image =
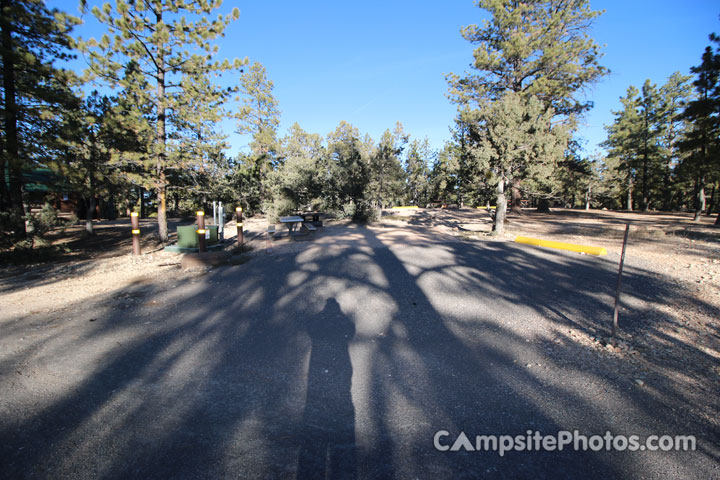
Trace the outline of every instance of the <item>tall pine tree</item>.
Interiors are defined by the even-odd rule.
[[[216,152],[218,140],[211,130],[212,126],[224,113],[222,106],[234,91],[212,84],[211,76],[233,69],[239,69],[243,62],[237,59],[232,62],[215,60],[217,46],[212,42],[222,35],[227,25],[240,15],[236,7],[231,14],[210,19],[210,14],[220,6],[220,0],[116,0],[114,9],[110,4],[92,8],[92,13],[108,30],[100,39],[81,43],[81,47],[88,52],[91,64],[90,73],[116,87],[122,87],[138,99],[140,110],[150,108],[149,122],[154,128],[154,134],[143,148],[149,156],[145,172],[156,190],[159,234],[160,241],[166,242],[168,238],[166,208],[169,170],[186,168],[196,159],[205,159]],[[132,77],[124,76],[129,71],[134,72]]]
[[[626,95],[619,99],[624,109],[613,112],[616,116],[612,125],[605,127],[608,137],[601,145],[608,149],[608,157],[615,160],[612,167],[622,176],[625,185],[624,190],[626,197],[626,210],[633,211],[633,192],[636,178],[635,159],[637,152],[637,139],[639,135],[638,131],[641,123],[638,100],[639,90],[633,86],[627,88]]]
[[[696,193],[695,210],[694,220],[698,220],[705,205],[705,184],[711,174],[720,172],[720,36],[711,33],[710,40],[716,45],[706,47],[700,65],[690,69],[697,76],[693,83],[698,97],[689,103],[683,113],[683,117],[691,124],[691,128],[687,131],[685,139],[680,143],[681,149],[685,151],[687,156],[683,160],[687,169],[693,172]],[[720,225],[720,212],[716,221],[716,225]]]
[[[508,0],[478,0],[477,5],[491,14],[491,18],[481,26],[469,25],[462,30],[463,37],[478,46],[474,52],[473,73],[449,76],[450,96],[464,109],[477,109],[476,113],[464,116],[471,119],[488,120],[485,112],[498,110],[492,103],[511,103],[525,111],[528,125],[536,123],[539,118],[547,118],[547,112],[572,126],[576,116],[590,108],[592,104],[578,100],[576,94],[608,72],[599,63],[599,48],[587,34],[592,22],[601,12],[591,11],[588,0],[538,0],[530,1]],[[506,184],[517,190],[523,177],[506,175],[516,169],[502,169],[496,171],[495,179],[498,198],[495,225],[497,232],[502,232],[506,205],[505,194]],[[531,169],[546,179],[554,167],[546,163],[552,159],[544,158],[539,164],[546,166],[543,170]],[[495,140],[513,143],[515,132],[506,129],[507,140],[495,136]],[[492,158],[502,158],[505,148],[497,145]],[[537,110],[538,105],[545,111],[532,118],[526,115]],[[552,135],[553,131],[549,123],[540,130]],[[479,140],[492,135],[478,131]],[[516,124],[520,132],[527,132],[527,128]],[[482,149],[489,148],[484,142]],[[561,152],[555,163],[563,156]]]
[[[79,20],[55,10],[48,9],[42,0],[0,0],[0,74],[2,78],[2,153],[0,157],[0,209],[8,214],[10,227],[17,239],[26,237],[23,200],[23,172],[31,168],[36,157],[38,144],[53,122],[58,122],[63,110],[74,107],[75,98],[70,89],[75,79],[71,72],[53,67],[53,61],[70,59],[72,42],[69,33]]]

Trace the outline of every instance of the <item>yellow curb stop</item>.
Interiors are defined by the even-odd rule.
[[[567,250],[582,253],[600,256],[608,254],[604,247],[588,246],[540,239],[521,236],[517,236],[514,242],[543,247]]]

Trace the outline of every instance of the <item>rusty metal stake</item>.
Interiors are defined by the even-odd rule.
[[[133,211],[130,215],[131,217],[131,229],[133,245],[133,255],[137,256],[141,255],[141,249],[140,240],[141,230],[140,232],[138,213]]]
[[[205,224],[204,211],[197,211],[197,223],[198,227],[197,231],[198,237],[198,242],[199,252],[207,252],[206,245],[206,231]]]
[[[238,247],[242,246],[244,242],[243,222],[242,207],[236,207],[237,237],[237,241]]]
[[[615,346],[616,342],[616,335],[618,327],[619,304],[622,281],[622,274],[624,262],[630,224],[626,224],[626,227],[624,235],[623,245],[621,257],[619,265],[618,277],[616,291],[613,317],[612,332],[612,345]]]

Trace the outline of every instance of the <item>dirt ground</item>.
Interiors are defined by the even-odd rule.
[[[467,242],[509,242],[520,235],[607,248],[609,260],[619,261],[625,225],[630,224],[626,263],[651,274],[657,281],[674,285],[678,297],[658,305],[647,322],[653,322],[655,338],[636,337],[623,332],[618,346],[608,345],[607,336],[589,331],[568,331],[573,340],[622,361],[639,386],[649,375],[664,376],[662,380],[693,394],[700,415],[719,427],[715,400],[720,369],[720,229],[713,225],[714,217],[703,217],[697,224],[691,221],[691,214],[561,210],[541,214],[530,210],[509,216],[505,237],[490,236],[491,220],[486,210],[465,208],[457,210],[410,210],[386,211],[378,223],[370,227],[397,234],[398,241],[419,231],[432,235],[448,235]],[[153,239],[154,221],[143,220],[143,256],[132,257],[128,221],[98,222],[96,238],[88,239],[79,225],[54,236],[54,243],[66,245],[68,252],[53,262],[0,266],[0,299],[5,315],[30,319],[34,316],[67,315],[66,308],[84,301],[96,301],[101,295],[111,295],[129,286],[151,284],[157,289],[169,289],[207,273],[181,269],[181,255],[163,252]],[[286,237],[269,242],[266,232],[267,222],[262,217],[245,220],[245,236],[252,250],[246,255],[251,262],[254,255],[279,254],[284,249],[301,249],[318,240],[309,239],[292,243]],[[323,242],[353,240],[346,222],[329,221],[318,235]],[[672,372],[685,371],[672,377],[651,369],[664,364],[673,366]],[[234,238],[237,232],[231,222],[226,231],[227,238]],[[130,298],[117,298],[118,305],[134,301]],[[170,231],[174,232],[179,222],[170,222]]]
[[[626,255],[642,263],[645,268],[659,275],[664,275],[676,280],[695,291],[699,300],[711,302],[715,305],[720,305],[720,227],[714,226],[715,217],[703,216],[699,222],[693,222],[691,213],[663,213],[617,212],[594,210],[587,211],[579,210],[555,209],[549,213],[540,213],[527,209],[520,215],[512,213],[506,226],[506,234],[502,239],[491,236],[491,218],[485,209],[465,209],[457,210],[412,210],[388,211],[382,222],[391,225],[404,223],[423,226],[471,241],[513,241],[516,236],[520,235],[577,244],[605,247],[611,257],[620,257],[626,223],[630,225],[629,237]]]
[[[382,221],[388,225],[399,226],[403,224],[422,226],[472,242],[509,242],[519,235],[577,244],[606,247],[608,259],[619,263],[626,224],[630,225],[626,254],[625,265],[641,269],[661,285],[672,285],[675,295],[660,302],[641,320],[645,328],[636,328],[633,333],[623,330],[623,307],[621,299],[619,341],[615,346],[609,345],[607,333],[572,329],[566,333],[571,340],[621,361],[614,364],[619,373],[634,377],[637,384],[643,387],[647,378],[670,389],[687,392],[694,404],[686,407],[720,429],[717,401],[720,372],[720,227],[714,226],[715,217],[704,216],[697,222],[692,222],[692,213],[591,211],[556,209],[547,214],[525,209],[522,214],[511,214],[506,225],[506,234],[501,238],[491,236],[491,218],[486,209],[461,209],[457,210],[404,210],[387,212]],[[652,331],[652,335],[637,333]]]
[[[605,247],[610,257],[619,257],[626,223],[631,224],[626,256],[658,276],[666,278],[689,290],[698,301],[720,307],[720,228],[713,225],[714,217],[703,216],[699,222],[692,222],[691,213],[653,213],[569,210],[555,209],[547,214],[525,209],[522,215],[511,214],[506,225],[506,235],[501,238],[491,236],[491,219],[486,210],[465,208],[457,210],[430,209],[385,211],[378,225],[385,227],[416,226],[469,241],[512,242],[516,235],[521,235],[572,243]],[[164,253],[155,238],[156,225],[153,220],[142,220],[143,256],[136,258],[132,257],[128,219],[96,223],[96,237],[88,238],[79,224],[51,237],[55,245],[65,245],[67,252],[51,262],[0,266],[0,290],[5,306],[19,307],[17,313],[49,308],[45,305],[59,305],[138,281],[162,281],[169,276],[186,275],[180,269],[180,254]],[[268,248],[265,218],[257,217],[245,220],[245,237],[255,254]],[[337,236],[343,227],[343,221],[331,221],[325,223]],[[226,238],[234,238],[237,232],[232,221],[226,228]],[[169,221],[172,243],[179,221]],[[288,242],[286,237],[272,241],[276,249]]]

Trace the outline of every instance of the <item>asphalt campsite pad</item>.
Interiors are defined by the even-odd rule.
[[[717,383],[684,390],[662,375],[683,375],[683,366],[645,355],[642,346],[664,337],[648,319],[680,294],[671,283],[661,281],[628,258],[624,276],[623,341],[628,347],[605,349],[617,272],[617,256],[597,257],[500,242],[470,242],[411,226],[344,227],[340,233],[325,233],[311,242],[278,243],[270,256],[260,250],[247,264],[217,268],[205,273],[173,273],[158,281],[138,282],[46,312],[2,314],[0,346],[0,475],[4,478],[556,478],[720,478],[718,425],[706,419],[716,413]],[[474,446],[476,435],[549,435],[576,430],[585,435],[695,435],[696,451],[509,451],[439,451],[433,443],[450,446],[464,432]],[[718,359],[707,353],[699,358],[716,365]],[[676,341],[674,349],[696,348]]]

